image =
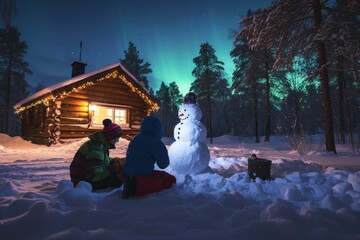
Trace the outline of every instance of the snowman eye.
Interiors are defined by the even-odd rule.
[[[186,112],[186,109],[183,110]]]

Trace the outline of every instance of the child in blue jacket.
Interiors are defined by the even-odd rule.
[[[162,191],[162,189],[169,188],[176,183],[176,178],[164,171],[154,170],[156,164],[160,169],[164,169],[169,166],[169,158],[167,149],[161,140],[163,132],[161,124],[158,118],[150,116],[146,116],[142,122],[139,134],[134,137],[129,144],[126,156],[126,160],[124,170],[128,180],[124,183],[123,198],[128,198],[134,196],[142,196],[154,192]]]

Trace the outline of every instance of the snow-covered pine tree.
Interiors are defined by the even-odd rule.
[[[319,38],[327,14],[324,10],[326,9],[328,1],[314,0],[301,0],[297,1],[287,0],[279,0],[274,2],[271,6],[261,11],[257,14],[243,18],[242,21],[250,22],[250,24],[246,24],[242,30],[237,34],[237,38],[244,35],[247,39],[251,49],[256,49],[264,47],[269,48],[275,48],[275,62],[273,66],[275,68],[291,64],[295,56],[300,55],[305,58],[313,52],[317,52],[318,66],[313,71],[320,75],[320,79],[322,98],[326,150],[336,152],[334,137],[333,121],[330,92],[328,69],[328,62],[326,58],[326,53],[325,38]]]
[[[238,58],[242,59],[247,58],[256,64],[258,64],[258,70],[257,81],[262,82],[264,81],[263,87],[264,103],[265,122],[264,131],[264,142],[270,141],[271,127],[271,110],[272,106],[270,98],[271,89],[270,85],[271,71],[271,67],[274,61],[272,51],[272,49],[268,49],[264,46],[263,48],[259,47],[255,50],[250,50],[248,46],[247,39],[243,36],[241,40],[238,36],[234,42],[234,50],[229,54],[233,57],[235,65],[242,62],[236,59]],[[247,13],[247,20],[249,16],[261,13],[261,9],[254,12],[250,10]],[[251,21],[242,21],[241,24],[251,24]],[[234,78],[239,71],[243,71],[238,69],[239,70],[235,70],[235,75],[232,76]],[[239,67],[243,69],[248,67],[244,65]],[[240,80],[235,78],[235,82]],[[240,24],[240,28],[242,27]],[[244,56],[241,55],[244,54]]]
[[[337,123],[339,134],[339,142],[345,145],[346,139],[346,132],[352,131],[350,122],[352,117],[356,111],[354,107],[347,108],[349,98],[357,97],[350,94],[350,93],[354,87],[358,86],[358,96],[360,93],[360,87],[359,82],[356,83],[357,77],[360,67],[360,33],[359,29],[360,25],[359,15],[360,9],[360,2],[351,0],[335,0],[328,9],[329,13],[323,27],[323,29],[319,38],[326,39],[327,47],[328,48],[327,55],[329,63],[329,70],[330,77],[336,78],[334,90],[337,94],[334,102],[335,106],[335,120]]]

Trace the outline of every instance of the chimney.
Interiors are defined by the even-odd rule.
[[[72,78],[76,76],[81,75],[85,73],[85,68],[87,64],[81,62],[82,48],[82,41],[80,41],[80,46],[79,61],[75,61],[71,64],[72,68],[72,74],[71,76]]]
[[[74,77],[85,73],[85,67],[87,64],[77,61],[75,61],[71,64],[72,68],[72,73],[71,77]]]

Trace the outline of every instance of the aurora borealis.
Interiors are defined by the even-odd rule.
[[[175,81],[178,85],[183,95],[188,91],[191,83],[194,79],[191,73],[194,67],[192,60],[199,54],[200,44],[206,42],[210,43],[215,49],[218,59],[224,62],[225,71],[230,80],[234,66],[229,54],[232,48],[232,30],[238,30],[238,23],[241,17],[245,15],[248,9],[253,10],[270,5],[270,0],[253,1],[231,0],[131,0],[105,0],[101,1],[89,0],[59,0],[55,1],[41,0],[16,0],[17,14],[14,23],[21,33],[21,40],[28,44],[28,53],[25,59],[29,64],[33,74],[26,77],[29,83],[34,86],[39,82],[46,86],[70,78],[71,70],[70,63],[79,60],[80,40],[83,44],[81,60],[87,64],[86,73],[114,63],[124,56],[124,50],[127,50],[128,42],[132,41],[138,49],[140,58],[150,63],[153,73],[148,75],[150,85],[156,92],[163,80],[166,84]]]

